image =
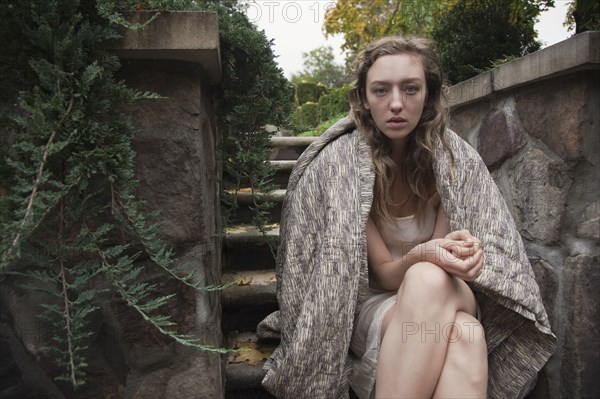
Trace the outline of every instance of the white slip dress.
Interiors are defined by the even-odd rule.
[[[384,316],[396,302],[396,291],[385,291],[370,277],[370,293],[354,323],[354,328],[350,346],[354,369],[354,373],[351,385],[352,389],[360,399],[367,399],[374,398],[375,393],[376,369],[381,340],[381,327]],[[379,231],[393,259],[398,260],[417,245],[430,240],[433,234],[440,200],[440,196],[436,193],[428,201],[423,224],[419,225],[414,215],[405,217],[398,217],[392,222],[382,220],[376,221]]]

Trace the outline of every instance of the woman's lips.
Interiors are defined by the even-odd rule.
[[[396,127],[403,127],[409,122],[405,119],[400,117],[395,117],[391,118],[386,121],[386,125],[393,128]]]

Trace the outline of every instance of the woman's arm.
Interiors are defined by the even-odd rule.
[[[433,234],[432,239],[445,237],[450,231],[446,215],[441,203],[440,203],[437,210],[436,221]]]
[[[369,217],[367,224],[367,246],[369,266],[373,274],[382,287],[387,290],[396,290],[398,289],[406,271],[411,266],[420,260],[418,252],[406,254],[402,259],[394,261],[374,221]]]
[[[483,254],[478,245],[478,241],[465,230],[450,233],[446,216],[441,204],[438,209],[433,235],[431,240],[416,246],[399,260],[393,259],[373,220],[369,217],[367,225],[367,241],[369,266],[373,274],[383,288],[387,290],[397,290],[401,283],[407,270],[417,262],[426,261],[438,265],[449,273],[467,281],[471,281],[478,275],[483,264]]]
[[[454,240],[443,238],[447,232],[448,226],[444,212],[440,204],[438,212],[432,240],[426,242],[418,245],[411,250],[399,260],[394,260],[391,255],[373,219],[369,217],[367,225],[367,241],[369,266],[372,273],[382,287],[387,290],[397,290],[401,283],[407,270],[414,264],[422,261],[426,261],[438,264],[449,261],[460,261],[447,248],[458,246],[458,242]]]

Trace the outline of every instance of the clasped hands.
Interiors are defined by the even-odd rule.
[[[443,238],[434,239],[418,245],[409,252],[420,253],[420,259],[437,265],[452,275],[466,281],[474,281],[481,273],[484,262],[484,253],[480,246],[480,241],[476,237],[472,236],[468,230],[452,231]]]

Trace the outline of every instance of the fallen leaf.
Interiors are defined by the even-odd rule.
[[[247,363],[251,365],[255,365],[259,364],[268,359],[271,353],[270,352],[264,352],[260,351],[258,345],[253,342],[245,342],[236,344],[236,349],[239,349],[239,351],[232,360],[229,361],[229,363]]]
[[[251,277],[242,277],[239,281],[238,279],[237,285],[240,286],[250,285],[252,282],[253,278]]]

